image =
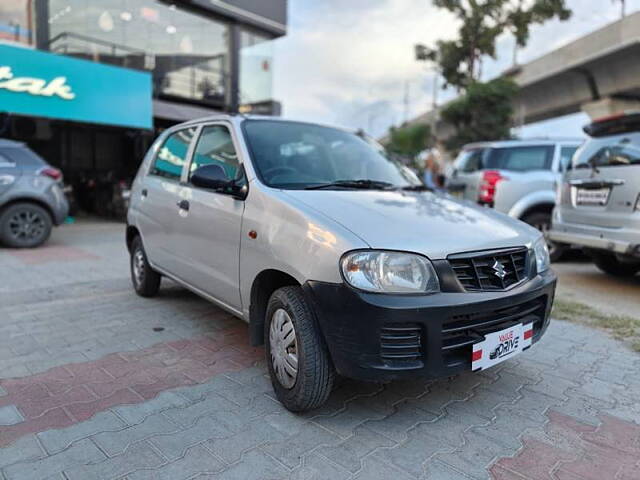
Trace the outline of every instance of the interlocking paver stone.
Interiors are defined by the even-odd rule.
[[[121,223],[80,224],[55,230],[50,247],[18,253],[0,249],[0,269],[16,281],[0,284],[0,440],[0,479],[106,480],[111,479],[296,479],[426,479],[430,480],[563,478],[573,480],[589,477],[635,480],[640,456],[640,357],[604,334],[579,325],[553,321],[545,338],[526,353],[489,370],[436,381],[414,380],[381,385],[340,379],[328,402],[316,411],[296,415],[286,411],[274,398],[262,350],[248,347],[247,325],[165,279],[160,294],[152,300],[140,298],[131,291]]]
[[[0,407],[0,427],[3,426],[13,425],[24,421],[24,417],[22,415],[14,405],[7,405],[9,406]]]

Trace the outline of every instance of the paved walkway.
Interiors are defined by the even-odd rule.
[[[246,325],[170,282],[164,282],[160,297],[150,300],[137,297],[130,288],[122,224],[86,223],[59,228],[46,248],[28,251],[0,250],[0,479],[29,479],[299,479],[472,479],[640,479],[640,358],[600,332],[567,323],[554,322],[542,342],[523,355],[486,372],[435,382],[410,382],[379,385],[343,380],[322,409],[305,415],[292,415],[274,401],[261,350],[248,347]]]

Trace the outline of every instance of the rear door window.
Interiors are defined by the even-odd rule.
[[[486,169],[495,169],[522,172],[541,170],[551,170],[554,148],[553,146],[524,146],[522,147],[513,147],[492,149],[488,157],[486,164]]]
[[[197,129],[193,127],[188,129],[180,130],[168,136],[164,143],[160,148],[149,173],[156,176],[175,181],[180,181],[182,170],[187,160],[187,156],[190,144]]]
[[[482,168],[482,160],[484,149],[474,149],[472,150],[468,150],[462,151],[456,161],[457,165],[457,169],[461,172],[465,173],[469,173],[474,172]]]

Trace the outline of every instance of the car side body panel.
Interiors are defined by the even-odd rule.
[[[244,213],[240,243],[240,283],[243,317],[248,320],[249,314],[251,291],[254,279],[264,270],[276,270],[287,274],[296,279],[301,285],[310,280],[335,283],[341,283],[342,279],[339,269],[339,262],[343,252],[370,247],[366,242],[346,227],[339,224],[307,205],[290,197],[284,192],[260,185],[257,181],[252,181],[250,185]],[[255,232],[256,238],[251,238],[249,232]]]

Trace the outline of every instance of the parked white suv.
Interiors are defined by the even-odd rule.
[[[591,138],[578,150],[558,192],[559,201],[554,211],[553,226],[550,235],[552,240],[582,247],[593,259],[595,264],[606,273],[619,276],[633,276],[640,271],[640,112],[618,115],[597,120],[584,128]]]
[[[570,163],[573,155],[582,142],[581,140],[510,140],[469,144],[464,147],[454,163],[454,167],[447,187],[451,194],[492,208],[528,223],[546,234],[551,224],[551,216],[555,201],[556,184],[560,181],[562,173]],[[557,260],[567,247],[563,244],[548,241],[552,261]]]
[[[450,376],[463,371],[488,368],[529,348],[546,331],[556,283],[543,236],[534,229],[495,211],[461,203],[426,191],[413,174],[386,157],[382,148],[372,140],[352,132],[313,124],[256,117],[218,116],[176,126],[162,133],[145,157],[133,185],[126,237],[131,257],[132,282],[137,294],[153,297],[158,291],[162,275],[172,279],[248,322],[252,345],[265,344],[267,363],[277,397],[293,412],[319,407],[330,394],[335,374],[372,381],[391,380],[417,376],[429,378]]]

